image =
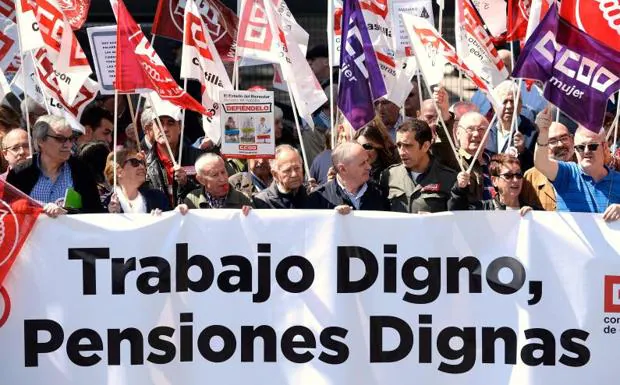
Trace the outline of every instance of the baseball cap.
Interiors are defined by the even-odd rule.
[[[182,118],[182,112],[181,108],[167,101],[161,99],[156,92],[150,92],[149,95],[153,103],[152,106],[150,102],[148,97],[145,103],[145,108],[151,108],[155,112],[157,117],[167,116],[172,118],[177,121],[180,121]]]
[[[322,57],[327,58],[329,57],[329,51],[327,46],[325,45],[317,45],[308,51],[306,55],[306,59],[309,60],[318,58]]]

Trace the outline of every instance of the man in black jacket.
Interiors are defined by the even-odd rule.
[[[200,186],[195,179],[194,163],[203,152],[188,145],[183,144],[182,159],[177,164],[179,153],[181,127],[180,129],[181,109],[167,102],[158,102],[155,110],[149,106],[143,111],[142,122],[146,130],[150,129],[154,131],[155,142],[146,155],[147,173],[147,182],[151,188],[158,189],[166,194],[172,207],[182,202],[188,193]],[[165,141],[167,140],[172,151],[172,157]],[[158,117],[162,125],[162,130],[156,121]]]
[[[335,178],[311,193],[308,199],[307,208],[316,209],[335,209],[342,214],[347,214],[352,210],[376,210],[389,211],[389,203],[379,187],[369,182],[371,166],[368,161],[367,151],[360,145],[354,142],[345,142],[336,147],[332,153],[332,161],[336,174]]]
[[[97,213],[103,211],[95,181],[88,167],[75,158],[71,157],[71,149],[76,139],[68,122],[62,117],[47,115],[39,118],[33,127],[33,135],[34,141],[39,150],[32,158],[18,165],[7,174],[7,182],[13,185],[23,192],[44,205],[44,212],[53,218],[70,212],[75,213]],[[70,195],[77,196],[72,199],[73,204],[70,208],[65,200],[68,190]]]
[[[296,149],[289,145],[281,145],[276,148],[275,154],[275,158],[270,162],[272,175],[274,180],[268,188],[261,191],[255,195],[253,201],[256,208],[271,209],[285,209],[304,208],[307,198],[306,188],[303,184],[303,169],[301,157]]]

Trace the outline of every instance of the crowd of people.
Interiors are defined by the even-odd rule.
[[[332,209],[342,214],[357,210],[375,210],[422,214],[458,210],[518,210],[523,215],[532,210],[601,213],[604,221],[620,220],[620,164],[614,136],[608,134],[613,124],[613,118],[597,134],[578,125],[546,104],[539,93],[519,92],[514,81],[507,80],[494,89],[494,97],[502,104],[495,118],[486,100],[476,93],[471,101],[461,101],[450,106],[448,92],[439,86],[423,101],[416,80],[402,109],[388,100],[376,101],[376,118],[355,132],[340,116],[336,125],[335,148],[331,146],[329,102],[314,114],[315,129],[305,126],[300,138],[284,126],[282,109],[276,108],[274,132],[277,145],[273,159],[227,159],[220,154],[218,145],[205,136],[191,141],[181,135],[182,111],[170,104],[156,111],[148,106],[144,107],[136,124],[118,121],[120,140],[113,141],[114,118],[108,98],[100,98],[85,110],[81,118],[84,133],[77,133],[63,117],[45,115],[45,110],[31,101],[21,103],[21,117],[7,105],[0,106],[4,179],[43,205],[45,213],[52,217],[76,213],[154,213],[176,210],[184,214],[190,210],[226,208],[239,209],[247,216],[253,209]],[[309,57],[312,68],[323,77],[327,63],[322,57]],[[24,127],[26,118],[32,123],[32,146]],[[305,174],[301,146],[306,150],[309,175]]]

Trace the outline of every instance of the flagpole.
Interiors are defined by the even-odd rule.
[[[183,142],[184,138],[185,120],[186,113],[186,109],[183,109],[182,115],[181,128],[179,144],[179,148],[178,163],[181,164],[182,162]],[[185,78],[184,81],[183,90],[186,91],[187,87],[187,78]]]
[[[559,107],[556,107],[556,112],[555,121],[556,123],[559,122],[561,112]]]
[[[21,30],[18,24],[17,26],[17,34],[20,53],[22,63],[21,68],[23,69],[22,71],[24,86],[24,97],[26,109],[26,124],[28,139],[29,150],[31,155],[34,154],[33,147],[31,131],[30,118],[28,108],[28,100],[27,79],[28,75],[25,69],[25,63],[26,53],[22,52]],[[37,70],[35,64],[33,60],[33,65],[35,73],[35,77],[37,77]]]
[[[521,91],[523,79],[519,79],[517,86],[516,97],[513,92],[513,114],[512,118],[509,132],[508,143],[513,142],[513,146],[514,144],[513,135],[518,129],[517,119],[519,114],[518,115],[517,106],[519,105],[519,101],[521,96]],[[498,123],[501,125],[501,121]],[[498,147],[498,151],[500,150]]]
[[[440,0],[438,1],[439,5],[439,13],[440,11],[439,18],[439,26],[438,31],[440,36],[442,36],[443,15],[444,7],[444,0]]]
[[[137,117],[134,110],[133,103],[131,99],[131,95],[127,93],[126,98],[127,96],[128,105],[133,124],[136,137],[136,140],[138,152],[142,152],[140,141],[138,128],[137,123]]]
[[[333,0],[327,0],[328,5],[327,20],[327,30],[328,52],[328,57],[330,72],[329,82],[330,116],[331,149],[335,148],[336,139],[335,126],[334,94],[334,77],[332,65],[334,62],[334,48],[333,44],[334,24],[334,19]]]
[[[291,103],[291,106],[293,111],[295,124],[299,139],[303,159],[305,174],[306,172],[306,178],[310,178],[310,172],[309,168],[308,161],[302,135],[297,112],[295,101],[288,82],[287,81],[287,86],[289,98]]]
[[[115,89],[114,94],[114,120],[113,143],[112,147],[113,155],[113,165],[114,163],[113,172],[113,192],[116,187],[117,183],[117,156],[116,145],[118,134],[118,91],[119,90]]]
[[[150,93],[147,93],[147,98],[155,115],[155,123],[158,127],[163,138],[171,159],[175,168],[179,165],[176,161],[169,142],[164,132],[162,123],[157,112],[151,96]]]
[[[483,145],[486,141],[489,134],[491,128],[495,122],[497,118],[497,113],[495,113],[485,132],[476,152],[473,158],[472,157],[473,161],[470,164],[467,170],[467,173],[471,173],[473,169],[475,162],[475,161],[480,155],[484,148],[484,145]]]
[[[422,83],[421,70],[418,68],[416,75],[417,77],[417,83],[418,89],[419,109],[420,113],[421,113],[423,101],[422,87]],[[417,116],[412,117],[417,119]]]

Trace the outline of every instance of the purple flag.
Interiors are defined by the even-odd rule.
[[[377,60],[376,56],[358,0],[345,0],[343,5],[341,53],[340,60],[340,70],[338,102],[338,106],[346,118],[356,130],[362,127],[373,119],[375,115],[373,102],[387,93],[383,78]]]
[[[542,21],[526,43],[513,73],[514,77],[540,80],[545,84],[544,97],[573,119],[592,131],[599,132],[603,124],[607,101],[612,95],[620,89],[620,64],[613,51],[559,18],[557,6],[553,5]],[[556,36],[564,36],[565,41],[569,41],[571,49],[556,42]]]

